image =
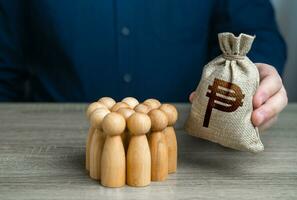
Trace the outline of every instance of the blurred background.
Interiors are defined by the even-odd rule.
[[[297,37],[297,0],[271,0],[274,7],[279,28],[287,44],[287,61],[284,71],[285,47],[283,40],[279,37],[271,5],[269,0],[212,1],[188,1],[174,0],[130,2],[126,4],[120,1],[104,1],[90,0],[86,1],[58,0],[34,0],[30,1],[16,0],[0,0],[0,87],[0,101],[75,102],[89,102],[94,101],[100,96],[111,96],[118,100],[126,96],[134,96],[140,99],[155,97],[162,101],[181,102],[188,102],[188,96],[197,85],[204,65],[210,60],[221,53],[217,40],[217,33],[228,31],[238,34],[244,30],[249,34],[255,34],[263,40],[254,41],[254,49],[260,49],[249,53],[249,58],[269,63],[277,68],[279,72],[283,72],[283,81],[288,93],[289,102],[297,102],[296,78],[297,72]],[[247,8],[238,17],[238,8]],[[214,10],[212,3],[218,3]],[[236,20],[231,20],[237,15]]]
[[[296,88],[297,84],[297,80],[296,75],[297,77],[297,20],[296,22],[297,16],[297,0],[272,0],[276,13],[277,19],[279,26],[281,32],[285,39],[287,43],[288,53],[288,57],[283,77],[284,83],[286,87],[288,93],[289,101],[292,102],[297,102],[297,90]]]

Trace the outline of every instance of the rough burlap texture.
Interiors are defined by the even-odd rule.
[[[253,110],[252,99],[259,84],[259,72],[255,65],[246,55],[251,48],[255,36],[240,34],[237,38],[231,33],[220,33],[218,36],[220,47],[223,54],[219,56],[207,64],[204,68],[201,80],[196,90],[196,94],[192,104],[191,111],[185,125],[186,131],[191,135],[218,143],[224,146],[243,151],[256,152],[264,151],[264,147],[260,139],[258,129],[254,127],[251,121],[251,115]]]

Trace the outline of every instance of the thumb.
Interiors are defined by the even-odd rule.
[[[196,99],[196,92],[192,92],[189,96],[189,101],[192,103],[194,99],[195,97]]]

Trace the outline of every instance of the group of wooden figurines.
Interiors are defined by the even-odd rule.
[[[91,178],[99,180],[103,186],[110,187],[123,187],[125,184],[137,187],[149,185],[151,181],[163,181],[167,179],[168,174],[176,172],[177,164],[177,142],[174,128],[173,127],[177,120],[178,114],[176,108],[170,104],[161,104],[157,99],[148,99],[141,103],[136,99],[132,97],[128,97],[117,103],[110,97],[102,97],[96,102],[90,104],[87,109],[86,114],[90,122],[90,126],[86,144],[86,168]]]

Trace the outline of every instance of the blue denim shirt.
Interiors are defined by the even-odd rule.
[[[220,54],[217,38],[217,33],[227,31],[235,34],[244,33],[257,35],[251,51],[248,55],[253,62],[262,62],[274,65],[281,74],[286,57],[285,44],[278,31],[272,6],[268,0],[92,0],[0,0],[0,101],[58,101],[63,102],[94,101],[101,96],[110,96],[119,100],[126,96],[135,96],[141,100],[151,97],[157,98],[163,101],[171,101],[178,102],[187,101],[189,93],[194,90],[199,82],[203,66],[211,59]]]

